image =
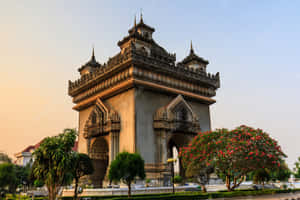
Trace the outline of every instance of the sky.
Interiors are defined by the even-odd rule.
[[[220,72],[221,86],[215,98],[218,102],[211,106],[212,128],[234,128],[243,124],[263,129],[279,142],[284,152],[288,155],[287,162],[291,168],[300,154],[300,105],[300,68],[299,63],[300,37],[300,1],[260,0],[237,0],[189,1],[169,0],[94,1],[72,0],[34,1],[0,0],[0,89],[1,93],[0,104],[0,150],[12,156],[29,145],[37,143],[44,137],[59,134],[65,127],[78,128],[78,113],[72,109],[73,104],[67,93],[68,80],[74,80],[79,78],[78,68],[89,60],[94,45],[96,58],[101,64],[120,51],[117,42],[127,35],[127,31],[133,24],[134,16],[139,16],[142,9],[145,23],[155,28],[154,39],[169,52],[176,53],[177,61],[182,60],[189,52],[190,41],[192,40],[195,51],[198,55],[209,60],[208,71],[213,73]]]

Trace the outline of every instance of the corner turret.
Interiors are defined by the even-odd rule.
[[[200,57],[194,53],[193,45],[191,40],[190,53],[190,54],[179,63],[185,66],[190,68],[195,69],[206,72],[206,68],[209,63],[208,61],[201,57]]]
[[[79,71],[81,76],[87,74],[89,74],[95,71],[95,69],[99,68],[101,65],[96,61],[94,53],[94,49],[93,47],[91,59],[85,64],[81,66],[78,70]]]

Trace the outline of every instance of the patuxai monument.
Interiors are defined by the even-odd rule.
[[[73,109],[79,112],[79,128],[78,151],[89,155],[93,160],[95,171],[89,178],[95,187],[104,187],[107,183],[107,170],[110,163],[120,151],[138,152],[145,161],[146,177],[164,183],[170,176],[170,169],[167,163],[167,159],[173,156],[174,148],[178,149],[189,142],[199,131],[206,131],[211,129],[210,112],[210,105],[216,102],[213,98],[216,94],[216,90],[220,87],[220,80],[219,73],[211,74],[207,72],[208,61],[197,55],[191,45],[190,52],[182,61],[176,62],[176,55],[169,52],[155,42],[153,35],[155,29],[145,24],[142,17],[138,23],[134,23],[133,27],[129,29],[128,35],[117,43],[120,48],[120,52],[110,58],[104,63],[97,62],[93,52],[91,59],[78,69],[81,77],[74,81],[69,81],[68,92],[75,105]]]

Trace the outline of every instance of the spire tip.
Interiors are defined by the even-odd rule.
[[[143,23],[143,18],[142,7],[141,9],[140,13],[141,11],[140,16],[140,22]]]
[[[190,53],[194,53],[193,44],[192,45],[192,41],[191,39],[190,49]]]
[[[92,47],[92,60],[95,60],[94,48],[94,44]]]

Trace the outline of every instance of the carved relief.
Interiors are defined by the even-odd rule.
[[[120,130],[120,118],[118,114],[114,110],[110,108],[106,105],[99,99],[97,99],[95,106],[94,104],[94,108],[91,112],[85,125],[84,131],[83,135],[86,139],[94,137],[106,135],[110,132],[119,132]]]
[[[183,98],[180,94],[175,99],[166,106],[159,108],[155,114],[154,119],[154,129],[163,129],[172,132],[179,132],[196,134],[197,133],[201,131],[200,127],[199,120],[195,113],[194,113],[189,105]]]

